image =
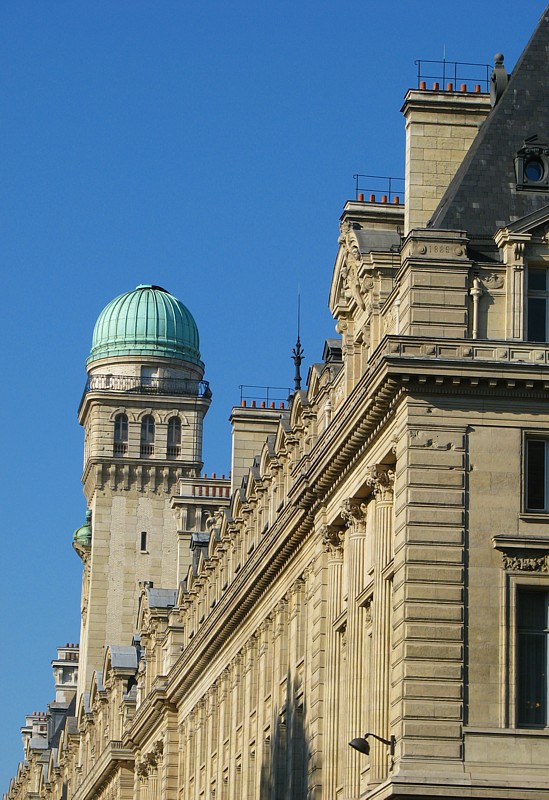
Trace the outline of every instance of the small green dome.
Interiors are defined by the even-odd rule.
[[[92,534],[91,521],[91,516],[92,512],[88,509],[86,512],[86,522],[74,532],[73,539],[73,544],[76,546],[87,549],[91,547]]]
[[[140,285],[134,290],[126,293],[112,300],[101,313],[94,328],[91,351],[87,361],[87,365],[100,359],[121,356],[152,356],[176,359],[204,367],[200,358],[198,329],[190,312],[182,303],[163,288],[151,285]]]

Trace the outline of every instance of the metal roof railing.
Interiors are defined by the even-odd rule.
[[[246,385],[240,385],[240,402],[264,403],[267,408],[272,403],[287,403],[288,399],[293,392],[293,390],[287,387]]]
[[[447,89],[447,83],[451,84],[453,89],[458,90],[458,86],[470,84],[474,86],[478,85],[484,88],[485,93],[490,91],[490,78],[493,66],[486,64],[467,62],[458,62],[443,60],[422,60],[414,61],[417,68],[417,87],[422,89],[421,82],[434,81],[440,84],[441,89]]]
[[[381,195],[379,202],[386,202],[389,197],[389,202],[404,202],[404,195],[405,183],[404,178],[366,174],[354,174],[353,178],[355,182],[355,200],[363,200],[366,195],[372,202],[376,202],[377,195]],[[394,199],[398,196],[398,201]]]

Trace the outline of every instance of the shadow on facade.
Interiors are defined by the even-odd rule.
[[[308,768],[310,752],[304,725],[304,700],[302,688],[288,676],[286,684],[286,702],[279,708],[274,710],[270,736],[267,734],[265,743],[264,758],[261,771],[261,788],[260,797],[264,800],[306,800],[308,789]]]

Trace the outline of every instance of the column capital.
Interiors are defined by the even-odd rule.
[[[371,488],[376,499],[383,501],[388,501],[392,500],[395,474],[394,470],[384,465],[373,465],[368,468],[366,478],[366,484]]]
[[[341,554],[343,550],[344,536],[345,533],[343,528],[332,525],[323,525],[320,532],[321,532],[324,548],[328,552],[334,554],[336,553]]]
[[[353,532],[362,532],[365,526],[367,511],[367,506],[362,500],[355,498],[348,498],[343,503],[340,512],[340,514],[346,526]]]

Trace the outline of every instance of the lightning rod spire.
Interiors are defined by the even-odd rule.
[[[300,369],[303,358],[304,352],[301,346],[300,337],[300,290],[298,287],[297,327],[297,339],[296,344],[292,352],[292,357],[295,367],[294,383],[295,391],[299,391],[301,388],[301,374]]]

